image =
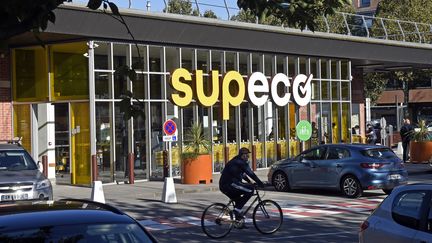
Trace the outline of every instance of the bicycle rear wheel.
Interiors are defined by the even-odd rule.
[[[262,200],[255,208],[253,214],[253,222],[256,229],[263,234],[270,234],[275,232],[281,227],[283,220],[283,214],[281,209],[279,205],[275,201],[269,200]]]
[[[221,203],[214,203],[205,209],[202,215],[201,220],[201,225],[202,229],[206,235],[212,238],[222,238],[226,236],[231,230],[233,226],[233,214],[231,210],[225,205]]]

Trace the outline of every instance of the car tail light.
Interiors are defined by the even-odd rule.
[[[362,168],[369,169],[378,169],[384,166],[386,164],[384,163],[360,163],[360,165]]]
[[[360,232],[362,232],[368,228],[369,226],[369,222],[365,220],[360,226]]]

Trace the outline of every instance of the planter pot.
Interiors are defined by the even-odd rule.
[[[432,156],[432,141],[427,141],[419,142],[411,141],[410,144],[410,162],[416,163],[420,163],[425,162],[427,163]]]
[[[205,184],[212,183],[212,168],[211,155],[200,155],[195,159],[186,159],[182,161],[182,165],[181,182],[184,184]]]

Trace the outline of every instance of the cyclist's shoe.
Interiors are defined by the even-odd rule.
[[[237,211],[238,210],[233,210],[235,218],[235,220],[239,221],[243,219],[244,219],[244,217],[242,213]]]
[[[240,222],[236,222],[234,225],[235,228],[238,229],[247,229],[249,228],[244,221],[238,221]]]

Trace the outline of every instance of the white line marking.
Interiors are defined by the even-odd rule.
[[[290,236],[273,238],[265,238],[266,240],[270,240],[287,239],[302,238],[307,237],[324,236],[333,235],[348,234],[352,234],[356,232],[350,232],[344,231],[344,232],[326,233],[310,234],[304,235]]]

